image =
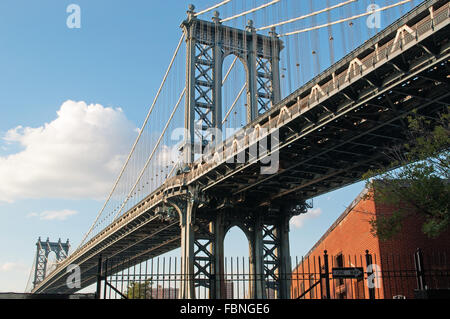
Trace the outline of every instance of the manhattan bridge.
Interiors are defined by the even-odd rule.
[[[408,135],[407,117],[416,112],[434,124],[450,102],[449,62],[450,52],[449,38],[450,6],[448,0],[404,1],[338,0],[315,1],[279,0],[249,1],[225,0],[201,10],[189,4],[186,19],[180,23],[181,36],[130,152],[101,209],[79,245],[69,253],[69,243],[38,241],[30,291],[34,293],[73,293],[98,282],[99,260],[109,259],[108,274],[119,273],[141,262],[181,248],[180,272],[184,276],[176,290],[179,298],[200,298],[199,287],[205,288],[205,298],[223,298],[225,293],[224,268],[224,238],[230,228],[237,226],[246,234],[249,246],[249,275],[257,279],[249,281],[247,290],[249,298],[266,298],[268,285],[275,291],[275,298],[289,298],[290,286],[288,278],[292,268],[289,240],[289,221],[293,216],[306,213],[311,198],[359,181],[369,169],[391,164],[385,151],[405,145]],[[75,288],[67,285],[70,265],[78,265],[80,272],[80,283]],[[53,250],[57,255],[56,267],[47,270],[48,255]]]

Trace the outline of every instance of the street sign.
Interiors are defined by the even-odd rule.
[[[345,268],[332,268],[332,274],[333,278],[362,278],[364,273],[364,271],[362,267],[349,267]]]

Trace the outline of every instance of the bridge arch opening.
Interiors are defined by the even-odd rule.
[[[222,122],[223,138],[225,139],[233,135],[238,130],[247,124],[247,110],[248,106],[247,101],[247,71],[241,58],[234,54],[230,53],[224,58],[222,66],[222,79],[223,83],[222,88]]]
[[[56,268],[57,262],[57,257],[55,252],[51,250],[47,256],[46,274],[46,276],[50,273]]]
[[[224,240],[224,285],[223,289],[225,294],[224,299],[243,299],[249,297],[249,288],[250,283],[249,278],[250,271],[249,246],[249,239],[240,226],[233,226],[226,232]]]

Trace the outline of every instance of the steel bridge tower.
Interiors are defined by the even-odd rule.
[[[37,249],[36,253],[35,268],[34,274],[33,287],[43,281],[46,275],[48,259],[50,252],[55,252],[57,261],[60,262],[68,256],[68,252],[70,247],[68,239],[64,244],[59,238],[58,242],[50,242],[48,237],[44,243],[39,236],[36,245]]]
[[[182,261],[182,270],[185,275],[180,291],[180,298],[195,298],[196,287],[204,287],[208,289],[210,298],[225,298],[224,267],[224,239],[227,232],[232,226],[238,226],[244,231],[249,242],[250,269],[249,280],[249,294],[251,298],[266,298],[268,289],[272,289],[276,298],[289,298],[290,294],[289,276],[291,269],[289,246],[289,221],[292,215],[306,212],[306,205],[304,201],[285,201],[281,203],[272,203],[270,207],[258,208],[250,206],[232,205],[233,198],[222,198],[224,204],[211,208],[209,196],[191,187],[186,198],[168,200],[168,204],[176,209],[180,217]],[[215,12],[211,22],[196,19],[193,4],[187,12],[188,18],[181,24],[186,40],[186,92],[185,127],[188,132],[183,149],[185,164],[192,163],[197,155],[201,153],[206,146],[210,147],[221,141],[222,117],[222,68],[224,59],[229,55],[235,55],[243,63],[246,74],[247,96],[246,116],[248,124],[281,100],[279,60],[283,45],[272,28],[268,36],[257,34],[250,19],[245,31],[221,24],[218,12]]]
[[[201,154],[205,146],[221,140],[222,120],[222,67],[225,58],[230,55],[235,55],[243,64],[246,73],[247,99],[246,116],[248,124],[258,116],[266,112],[281,99],[279,62],[280,58],[280,52],[283,48],[282,41],[278,39],[274,29],[266,36],[257,34],[252,21],[248,20],[248,25],[245,30],[228,27],[221,24],[218,11],[214,12],[213,22],[196,19],[193,5],[189,5],[188,18],[181,24],[186,40],[186,93],[185,126],[187,133],[185,138],[184,157],[185,163],[191,163],[194,159],[196,154]]]

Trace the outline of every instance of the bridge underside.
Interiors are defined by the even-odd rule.
[[[434,123],[449,104],[450,83],[449,46],[448,40],[449,28],[445,27],[418,44],[402,52],[361,77],[350,85],[342,86],[339,91],[320,99],[313,107],[307,106],[308,110],[297,112],[304,107],[297,102],[311,93],[311,86],[300,89],[280,102],[276,107],[249,125],[274,126],[268,122],[280,121],[279,130],[279,169],[275,174],[261,175],[261,163],[248,163],[248,149],[246,149],[246,162],[242,164],[224,163],[201,175],[195,180],[203,191],[218,199],[227,198],[234,201],[233,205],[256,208],[273,204],[277,200],[284,202],[288,197],[294,200],[301,198],[307,199],[358,181],[364,173],[371,169],[390,164],[391,159],[387,153],[395,147],[402,146],[411,136],[406,117],[414,111]],[[338,73],[349,67],[343,60],[328,72],[328,76],[319,76],[322,82],[331,81],[331,71]],[[287,110],[284,118],[281,114],[283,109]]]
[[[268,206],[278,200],[283,202],[287,199],[311,198],[360,180],[362,175],[369,170],[390,164],[391,158],[387,155],[411,138],[406,117],[415,111],[432,123],[439,119],[439,114],[447,108],[450,102],[450,91],[448,43],[445,43],[446,54],[438,54],[439,58],[431,57],[421,47],[415,47],[407,53],[384,65],[372,73],[362,78],[358,82],[325,100],[305,114],[280,127],[279,170],[275,174],[265,175],[260,174],[262,165],[236,164],[225,163],[200,177],[197,181],[208,194],[215,198],[228,198],[233,201],[233,205],[256,208],[262,206]],[[287,106],[296,104],[294,99],[286,102]],[[437,35],[433,40],[440,40]]]
[[[447,109],[450,102],[450,60],[449,29],[447,24],[415,45],[407,48],[395,56],[385,57],[385,61],[369,72],[365,72],[357,79],[304,108],[298,101],[310,94],[312,85],[330,81],[332,72],[340,73],[348,67],[350,59],[361,54],[361,58],[374,50],[372,45],[364,46],[351,56],[344,59],[315,79],[286,98],[270,111],[249,124],[249,127],[269,125],[272,120],[277,118],[279,137],[279,170],[274,174],[260,175],[262,163],[256,162],[237,164],[222,162],[195,176],[196,166],[185,176],[188,181],[177,196],[167,196],[148,206],[142,205],[141,212],[117,230],[99,240],[85,253],[76,256],[69,262],[80,265],[82,273],[82,289],[96,281],[98,257],[124,261],[111,265],[111,272],[116,272],[148,258],[160,255],[180,246],[184,240],[211,245],[220,250],[217,238],[222,238],[233,222],[243,228],[253,245],[258,244],[247,230],[259,226],[263,232],[273,228],[275,236],[281,237],[286,230],[286,221],[293,214],[304,212],[305,208],[304,201],[313,197],[361,180],[362,175],[370,169],[390,164],[390,157],[386,155],[392,147],[401,147],[409,138],[407,117],[414,111],[433,122],[438,119],[439,113]],[[46,279],[34,292],[74,292],[67,288],[65,281],[67,276],[64,270]],[[188,191],[196,190],[196,207],[189,207]],[[220,291],[210,281],[209,288],[216,291],[212,296],[220,296]],[[182,205],[192,214],[179,216]],[[211,266],[217,273],[221,269],[213,262]],[[396,36],[393,31],[386,37],[386,41]],[[282,110],[287,110],[285,118],[281,118]],[[195,216],[196,221],[183,220]],[[186,227],[191,221],[193,228]],[[288,247],[283,254],[289,254]],[[244,153],[249,156],[247,148]]]

